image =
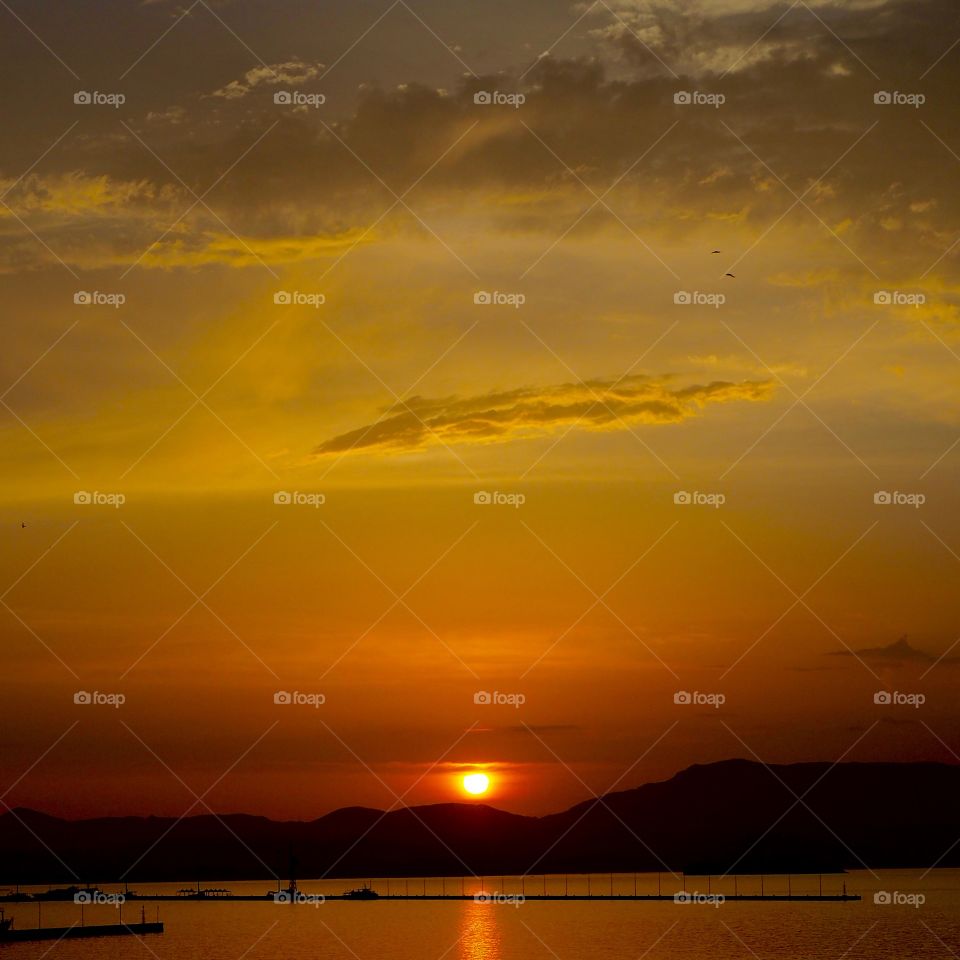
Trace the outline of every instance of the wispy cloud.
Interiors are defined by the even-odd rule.
[[[635,424],[670,424],[697,416],[707,404],[737,401],[765,401],[773,392],[773,381],[714,382],[673,388],[668,378],[633,375],[617,380],[595,380],[582,383],[520,388],[468,397],[453,396],[436,399],[416,397],[385,409],[379,420],[325,441],[313,452],[319,456],[347,452],[401,452],[419,449],[435,443],[491,443],[535,436],[570,427],[592,430],[623,430]]]

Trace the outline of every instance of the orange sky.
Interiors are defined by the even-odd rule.
[[[496,805],[538,813],[715,759],[957,759],[956,658],[958,367],[956,52],[944,42],[957,16],[946,2],[814,3],[781,19],[766,0],[687,4],[621,0],[598,9],[533,2],[498,19],[465,3],[345,9],[231,0],[188,14],[161,0],[133,7],[115,2],[95,26],[44,2],[1,14],[8,94],[0,172],[0,277],[6,322],[0,365],[0,579],[5,729],[0,774],[3,801],[70,815],[181,812],[201,795],[215,809],[309,818],[340,805],[457,800],[463,771],[488,770]],[[877,692],[923,693],[923,705],[874,703]],[[74,703],[77,691],[123,695],[122,706]],[[323,705],[274,703],[278,690],[324,696]],[[681,692],[723,697],[723,705],[675,703]],[[514,695],[511,703],[474,703],[477,692]],[[125,100],[75,104],[77,91]]]

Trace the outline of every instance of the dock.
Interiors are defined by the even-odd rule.
[[[162,921],[157,922],[123,923],[100,925],[86,925],[76,924],[69,927],[45,927],[22,929],[9,929],[0,933],[0,944],[71,939],[81,939],[101,937],[132,936],[143,936],[149,934],[160,934],[164,932],[164,925]]]

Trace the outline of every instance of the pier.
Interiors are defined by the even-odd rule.
[[[483,902],[485,898],[491,902],[512,898],[526,902],[600,901],[616,901],[685,902],[678,899],[679,891],[675,894],[612,894],[602,893],[580,894],[530,894],[491,892],[483,894],[443,894],[439,893],[379,894],[368,897],[358,897],[347,894],[316,894],[315,898],[327,901],[470,901]],[[691,903],[695,898],[711,897],[724,902],[844,902],[861,901],[861,895],[848,893],[832,894],[709,894],[699,891],[685,891]],[[134,900],[155,902],[271,902],[295,904],[308,901],[311,895],[301,893],[303,899],[276,897],[272,892],[264,895],[222,895],[207,897],[185,897],[172,894],[138,894]]]
[[[573,902],[601,902],[674,903],[680,905],[735,903],[844,903],[861,901],[861,894],[848,892],[845,882],[824,883],[824,875],[777,875],[727,876],[678,874],[657,874],[654,882],[642,883],[640,875],[546,875],[379,878],[363,879],[355,889],[344,889],[340,881],[322,878],[308,882],[305,891],[293,877],[286,886],[268,890],[248,882],[245,890],[235,893],[222,885],[205,887],[199,882],[189,887],[104,893],[98,886],[56,888],[30,893],[19,889],[2,897],[5,902],[34,903],[38,909],[37,930],[40,926],[39,909],[42,902],[74,902],[82,905],[79,926],[59,929],[51,937],[63,935],[73,937],[111,935],[126,932],[162,933],[162,923],[146,924],[145,903],[267,903],[281,905],[312,905],[329,901],[450,902],[500,903]],[[82,903],[112,903],[141,904],[139,923],[127,925],[122,920],[108,928],[83,928]],[[0,920],[0,940],[4,930]]]
[[[8,929],[0,932],[0,944],[55,940],[126,936],[143,936],[149,934],[162,934],[165,926],[162,921],[129,924],[120,923],[101,925],[84,925],[78,924],[68,927],[45,927],[22,929]]]

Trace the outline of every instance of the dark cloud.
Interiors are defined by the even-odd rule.
[[[941,657],[913,647],[904,636],[886,646],[863,648],[851,651],[847,650],[832,651],[827,655],[834,656],[855,656],[861,659],[877,663],[900,664],[916,663],[921,664],[956,664],[960,659],[955,657]]]
[[[583,731],[585,728],[580,725],[572,724],[532,724],[530,725],[522,724],[505,727],[504,731],[511,734],[521,734],[530,735],[531,733],[540,735],[555,734],[563,734]]]
[[[883,715],[879,721],[882,725],[897,727],[914,727],[921,726],[920,721],[908,718],[893,717],[888,715]]]
[[[621,17],[598,27],[606,57],[571,59],[545,57],[522,78],[516,68],[459,80],[445,89],[410,76],[394,86],[365,85],[349,109],[285,110],[272,103],[279,77],[303,90],[324,86],[319,61],[304,51],[264,66],[255,62],[215,81],[206,75],[165,103],[145,103],[131,93],[128,110],[91,113],[7,200],[67,261],[85,264],[84,255],[111,263],[141,252],[142,238],[157,234],[223,175],[207,201],[246,239],[337,237],[366,228],[416,182],[408,201],[428,222],[450,210],[476,211],[493,230],[557,234],[580,216],[592,199],[584,184],[599,193],[618,181],[607,202],[640,233],[681,238],[710,221],[767,230],[803,194],[791,217],[819,231],[826,224],[858,256],[895,277],[929,267],[954,240],[960,197],[952,187],[958,147],[951,138],[960,59],[943,39],[960,31],[959,10],[942,0],[813,5],[822,22],[804,5],[790,12],[764,37],[780,10],[764,2],[688,5],[623,1],[616,5]],[[105,199],[136,185],[120,217],[109,220],[83,203],[54,220],[49,211],[31,209],[32,196],[56,188],[68,177],[102,185]],[[200,242],[202,249],[189,257],[160,245],[150,263],[158,267],[201,264],[224,228],[199,205],[164,244]],[[519,89],[527,99],[521,109],[474,104],[475,92]],[[680,89],[723,93],[722,108],[678,106],[672,98]],[[877,106],[872,98],[880,90],[924,93],[924,107]],[[9,185],[40,152],[33,137],[21,160],[0,170],[0,182]],[[0,215],[8,264],[24,234],[16,220]],[[378,226],[381,231],[421,227],[400,205]],[[584,219],[577,230],[603,230],[614,221],[602,208]],[[92,252],[85,239],[94,225],[100,232]],[[62,128],[79,116],[67,105]],[[898,247],[896,263],[887,256],[891,241]],[[837,245],[846,264],[862,267]]]

